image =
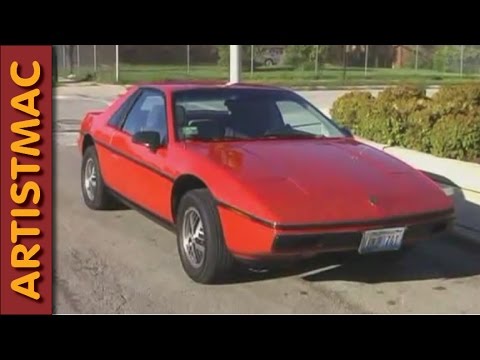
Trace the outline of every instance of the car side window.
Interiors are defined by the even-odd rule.
[[[130,98],[126,100],[112,116],[108,122],[108,124],[112,126],[117,128],[121,126],[123,120],[132,103],[138,96],[139,92],[138,91],[133,94],[132,94]]]
[[[138,98],[127,116],[122,130],[131,135],[132,135],[140,131],[154,131],[159,133],[163,141],[166,141],[167,137],[167,121],[165,101],[164,97],[160,92],[153,90],[144,90]]]

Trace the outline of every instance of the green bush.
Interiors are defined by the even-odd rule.
[[[366,117],[371,110],[375,100],[374,96],[370,92],[354,91],[346,94],[338,98],[334,103],[331,112],[332,117],[344,126],[348,127],[356,134],[359,122]]]
[[[387,88],[379,94],[375,102],[377,116],[372,120],[383,124],[383,134],[384,143],[391,146],[399,146],[412,148],[423,151],[428,148],[428,143],[417,135],[424,134],[431,130],[433,123],[431,123],[430,111],[431,101],[426,95],[426,90],[415,86],[400,86]],[[381,120],[386,117],[386,121]]]
[[[432,146],[431,151],[433,155],[468,161],[478,161],[480,158],[480,121],[479,119],[480,113],[470,114],[447,115],[438,120],[431,132],[431,142]]]
[[[355,134],[373,141],[392,146],[399,146],[433,154],[438,156],[469,161],[480,159],[480,84],[467,84],[469,85],[443,87],[431,98],[427,98],[425,90],[412,86],[404,86],[387,88],[375,98],[369,92],[354,92],[348,93],[336,100],[331,111],[332,117],[341,124],[352,129]]]
[[[408,123],[402,138],[401,146],[407,148],[428,153],[431,151],[431,132],[439,117],[439,115],[434,111],[434,107],[432,101],[427,101],[422,108],[418,108],[409,115],[408,119]]]
[[[466,85],[448,86],[440,88],[438,92],[433,95],[432,99],[436,106],[436,110],[440,115],[455,114],[461,113],[466,114],[476,110],[480,105],[480,84],[468,84]]]
[[[401,101],[405,101],[415,99],[419,100],[426,98],[426,92],[425,88],[420,87],[412,85],[403,85],[401,86],[396,86],[387,88],[381,92],[379,94],[377,98],[380,101],[392,102]]]
[[[392,145],[398,145],[399,141],[397,135],[403,127],[402,121],[399,118],[399,113],[392,107],[387,107],[377,101],[372,102],[372,107],[362,119],[358,122],[356,134],[360,136],[383,144]]]
[[[421,132],[425,132],[427,121],[423,121],[423,117],[417,118],[412,116],[414,112],[423,113],[424,106],[420,106],[418,100],[403,101],[398,104],[401,106],[393,106],[377,99],[368,113],[357,125],[357,132],[360,136],[391,146],[412,146],[417,149],[424,149],[423,142],[416,143],[411,138],[411,131]]]
[[[348,93],[336,100],[331,111],[332,117],[338,121],[343,125],[348,127],[356,134],[371,140],[394,146],[399,146],[410,142],[404,138],[409,128],[410,115],[415,112],[423,110],[431,100],[426,97],[425,90],[417,87],[409,86],[396,87],[388,88],[380,93],[376,99],[370,92],[352,92]],[[417,130],[425,122],[417,121],[419,125],[416,125]],[[420,146],[415,145],[416,149]]]

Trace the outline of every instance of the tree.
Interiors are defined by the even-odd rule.
[[[289,65],[293,66],[297,68],[314,68],[317,55],[317,45],[287,45],[285,51],[285,62]],[[319,65],[323,65],[325,62],[328,46],[326,45],[319,45],[318,48],[319,53],[318,58]]]
[[[218,57],[219,57],[218,64],[222,66],[228,66],[230,62],[230,45],[217,45]],[[252,45],[242,45],[242,61],[243,65],[247,65],[250,66],[251,56],[251,51]],[[254,46],[255,58],[262,53],[263,49],[261,46]]]
[[[458,73],[462,67],[464,73],[475,73],[479,71],[480,65],[480,48],[477,46],[464,46],[462,55],[462,49],[461,45],[446,45],[438,48],[435,52],[433,60],[433,65],[435,70],[445,72],[454,72]],[[462,59],[463,61],[463,65],[461,65]]]

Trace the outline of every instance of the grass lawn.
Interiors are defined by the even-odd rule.
[[[347,68],[345,79],[343,68],[327,66],[316,74],[314,70],[296,70],[281,68],[258,68],[252,73],[250,69],[244,70],[243,78],[245,82],[262,83],[289,86],[298,86],[307,87],[324,86],[331,87],[349,85],[386,85],[398,83],[413,83],[425,85],[455,84],[465,82],[480,81],[480,72],[476,74],[465,74],[462,78],[460,74],[450,73],[443,73],[431,70],[397,69],[369,69],[365,77],[365,68]],[[120,64],[119,77],[121,83],[130,83],[150,81],[173,80],[228,80],[229,74],[228,68],[215,65],[192,65],[188,73],[186,65],[138,65]],[[100,82],[114,82],[114,67],[99,67],[96,78]],[[89,73],[93,73],[93,68],[82,67],[78,71],[78,79]],[[61,77],[67,74],[60,72]]]

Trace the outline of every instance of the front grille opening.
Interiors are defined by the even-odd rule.
[[[288,252],[320,249],[324,250],[335,249],[359,248],[362,237],[364,232],[347,232],[345,233],[306,234],[304,235],[280,235],[276,237],[273,246],[273,251],[278,252]],[[434,235],[442,232],[448,229],[449,223],[444,221],[431,224],[418,224],[407,227],[404,238],[405,243],[417,239],[427,239]]]
[[[326,234],[302,235],[280,235],[275,240],[273,250],[276,251],[294,251],[320,248],[324,249],[333,248],[346,248],[359,246],[362,237],[362,233],[330,233]]]
[[[433,228],[433,233],[438,233],[446,231],[448,228],[448,223],[446,222],[441,222],[443,223],[436,224]]]

